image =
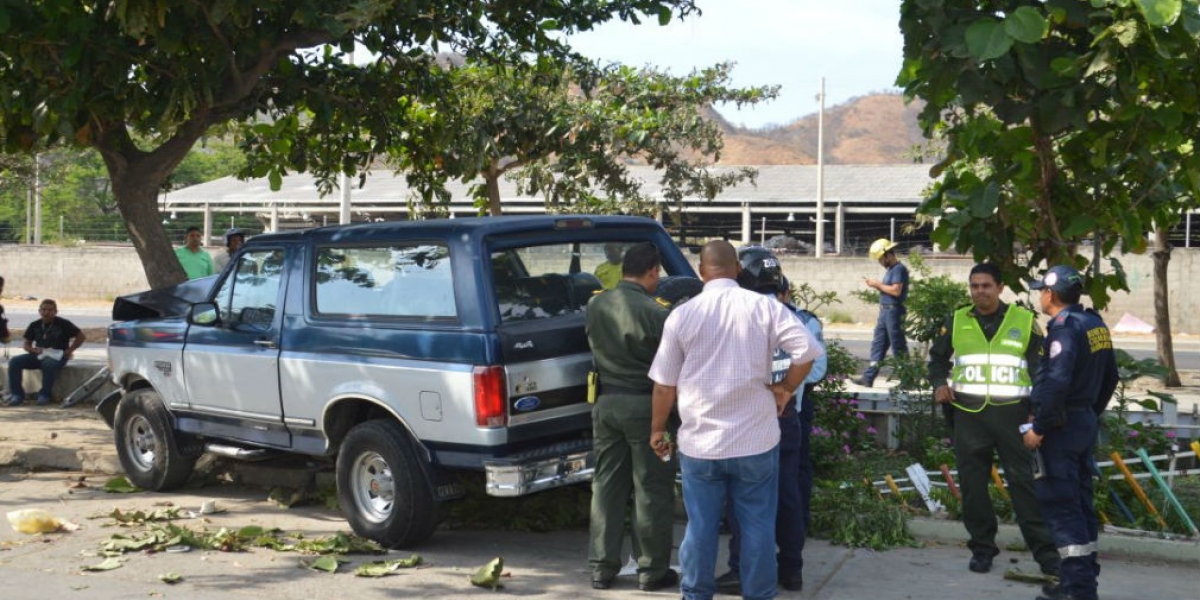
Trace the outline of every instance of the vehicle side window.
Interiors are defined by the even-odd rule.
[[[215,297],[222,323],[232,328],[242,324],[264,330],[270,328],[276,311],[282,277],[284,251],[277,249],[256,249],[242,253],[230,275],[223,282]]]
[[[364,247],[326,247],[317,249],[316,311],[321,314],[422,318],[452,318],[457,315],[448,246],[439,244],[419,244]]]

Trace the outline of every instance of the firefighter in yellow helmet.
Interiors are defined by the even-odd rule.
[[[871,387],[879,371],[879,366],[889,347],[896,356],[907,355],[907,344],[903,327],[906,310],[904,303],[907,298],[909,289],[909,274],[907,268],[896,256],[894,250],[897,244],[885,238],[879,238],[869,247],[869,256],[886,269],[883,279],[864,278],[865,285],[879,292],[880,307],[870,351],[870,364],[857,384],[867,387]]]

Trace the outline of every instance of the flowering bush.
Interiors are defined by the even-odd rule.
[[[866,416],[859,410],[857,397],[845,391],[845,379],[857,370],[856,358],[836,340],[826,339],[826,351],[829,364],[826,376],[816,387],[813,394],[814,410],[814,421],[810,439],[811,454],[816,472],[821,472],[832,463],[844,461],[857,452],[875,447],[875,428],[868,424]]]

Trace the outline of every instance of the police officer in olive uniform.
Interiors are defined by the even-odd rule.
[[[1003,288],[999,267],[989,263],[979,263],[968,274],[972,303],[957,309],[943,326],[929,353],[928,371],[936,402],[943,404],[953,424],[953,437],[962,501],[962,521],[969,535],[968,546],[972,553],[968,569],[982,574],[991,570],[993,559],[1000,551],[996,544],[997,520],[988,488],[995,454],[998,453],[1022,535],[1043,573],[1057,576],[1059,557],[1038,506],[1032,478],[1029,453],[1023,444],[1018,428],[1029,419],[1032,378],[1037,371],[1043,336],[1032,311],[999,301]]]
[[[1100,567],[1097,558],[1098,517],[1094,507],[1092,473],[1099,415],[1105,410],[1118,383],[1118,373],[1110,333],[1099,315],[1079,304],[1083,279],[1076,269],[1060,265],[1051,268],[1040,281],[1032,282],[1030,288],[1040,291],[1040,307],[1051,319],[1047,328],[1044,363],[1035,380],[1032,397],[1035,413],[1031,429],[1024,434],[1025,446],[1040,450],[1044,463],[1044,476],[1035,483],[1038,500],[1062,560],[1060,580],[1058,586],[1045,586],[1039,600],[1096,600]]]
[[[599,376],[600,392],[593,410],[594,450],[596,458],[591,509],[589,561],[593,589],[609,589],[624,562],[621,553],[627,503],[633,493],[632,524],[640,590],[651,591],[678,584],[678,574],[669,568],[673,537],[674,484],[677,460],[662,461],[649,445],[652,383],[647,374],[658,347],[669,310],[652,296],[658,285],[661,260],[656,247],[646,242],[629,247],[622,261],[622,279],[616,286],[593,297],[587,308],[587,334]]]

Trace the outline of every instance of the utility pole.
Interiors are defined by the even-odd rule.
[[[825,98],[825,79],[822,75],[820,79],[820,90],[817,98],[819,102],[818,121],[817,178],[816,204],[815,245],[815,256],[819,258],[824,256],[824,216],[825,212],[824,208],[823,151],[824,146],[823,139],[823,117]]]
[[[32,244],[37,245],[42,245],[42,212],[40,176],[41,158],[41,153],[35,153],[33,198],[34,210],[34,221],[32,235]]]
[[[345,225],[351,223],[351,196],[350,181],[343,167],[339,175],[339,188],[340,194],[339,217],[339,224]],[[354,66],[354,52],[352,49],[349,55],[350,66]]]

